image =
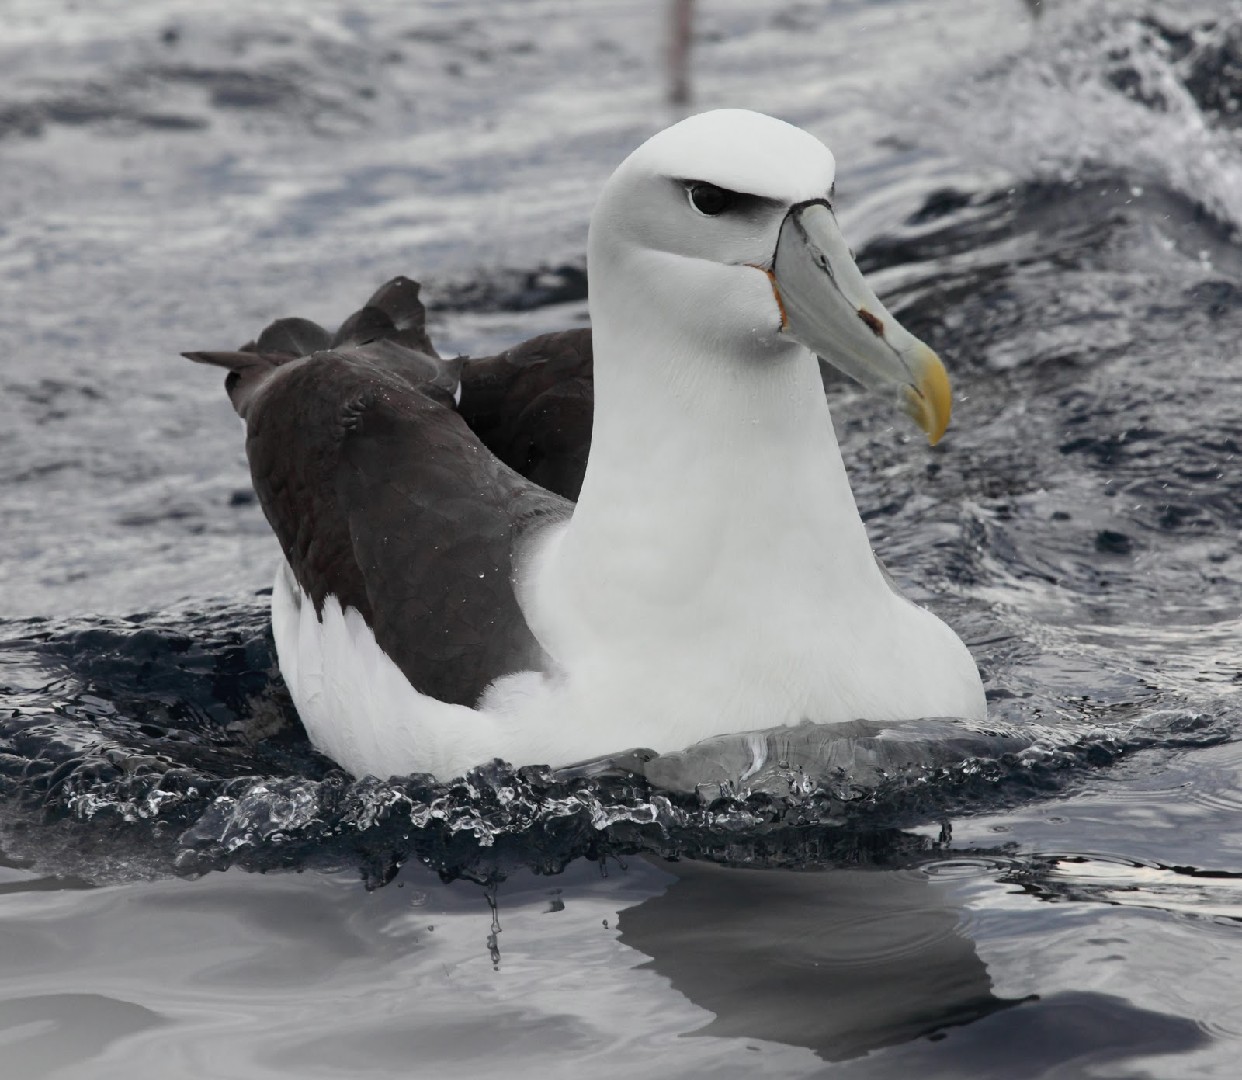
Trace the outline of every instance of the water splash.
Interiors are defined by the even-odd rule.
[[[1037,24],[1034,45],[918,110],[920,122],[948,134],[949,148],[972,162],[991,162],[1021,179],[1074,182],[1102,175],[1130,177],[1138,199],[1147,182],[1180,193],[1235,229],[1242,224],[1242,82],[1237,73],[1242,41],[1242,6],[1235,0],[1190,4],[1151,4],[1139,9],[1123,0],[1098,0],[1094,3],[1057,5]]]
[[[0,721],[0,790],[5,796],[4,849],[48,864],[96,847],[94,872],[102,877],[168,871],[193,875],[234,865],[256,869],[356,865],[372,885],[384,884],[406,860],[416,859],[448,876],[490,881],[521,865],[554,873],[576,858],[643,852],[766,865],[851,864],[901,859],[932,849],[932,839],[901,830],[968,809],[989,808],[1062,790],[1084,771],[1144,747],[1205,744],[1227,737],[1225,717],[1186,712],[1151,715],[1124,725],[965,726],[937,720],[903,725],[812,725],[707,741],[678,754],[637,752],[562,770],[493,763],[445,785],[427,776],[354,780],[314,753],[302,736],[274,674],[261,603],[237,601],[137,620],[22,628],[4,646],[6,717]],[[68,828],[76,839],[70,851],[48,839]],[[756,740],[763,741],[762,766],[754,770]]]

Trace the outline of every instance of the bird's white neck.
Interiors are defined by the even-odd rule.
[[[593,311],[595,334],[595,416],[589,464],[575,514],[540,567],[541,585],[559,613],[573,612],[573,618],[547,630],[549,650],[562,661],[604,642],[612,650],[629,635],[700,634],[722,623],[752,622],[758,630],[773,611],[826,618],[874,590],[888,591],[859,518],[833,430],[815,357],[794,343],[763,359],[706,356],[695,343]]]

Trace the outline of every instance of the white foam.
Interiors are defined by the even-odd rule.
[[[989,162],[1026,179],[1075,180],[1101,167],[1155,182],[1199,202],[1224,221],[1242,227],[1242,140],[1225,124],[1213,124],[1188,91],[1172,61],[1127,0],[1100,0],[1050,9],[1038,25],[1031,45],[943,96],[926,96],[910,120],[920,134],[930,126],[942,139],[941,149],[954,151],[971,163]],[[1160,96],[1158,107],[1129,98],[1107,79],[1117,53],[1123,53],[1146,93]],[[1195,16],[1169,8],[1168,17],[1176,24]]]

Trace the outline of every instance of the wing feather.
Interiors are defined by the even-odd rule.
[[[280,320],[248,351],[186,354],[194,360],[227,368],[230,396],[247,426],[247,453],[255,490],[294,575],[319,612],[330,595],[361,613],[379,644],[420,692],[457,704],[474,705],[489,684],[502,675],[539,666],[546,661],[520,609],[513,586],[521,549],[534,530],[568,517],[572,504],[525,478],[498,459],[452,404],[462,362],[440,360],[430,347],[415,282],[397,278],[379,290],[333,339],[307,320]],[[314,347],[310,355],[293,356],[290,349]]]

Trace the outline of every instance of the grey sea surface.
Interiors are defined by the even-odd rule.
[[[1242,6],[1233,0],[1180,3],[867,0],[695,4],[694,107],[746,106],[779,115],[825,138],[838,157],[838,214],[861,263],[894,313],[947,359],[958,398],[950,436],[930,450],[887,403],[836,380],[827,389],[844,456],[874,545],[903,590],[957,627],[981,664],[992,715],[973,729],[949,720],[756,732],[656,757],[629,749],[571,770],[501,762],[447,785],[421,777],[351,780],[309,747],[273,666],[265,597],[279,552],[249,485],[241,431],[216,376],[179,359],[181,349],[237,347],[275,317],[299,314],[333,326],[395,273],[420,279],[440,351],[485,354],[542,331],[586,324],[584,240],[594,193],[631,147],[680,115],[665,104],[664,5],[634,0],[409,3],[0,0],[0,1075],[26,1078],[513,1077],[1233,1078],[1242,1039],[1242,710],[1242,374]]]

